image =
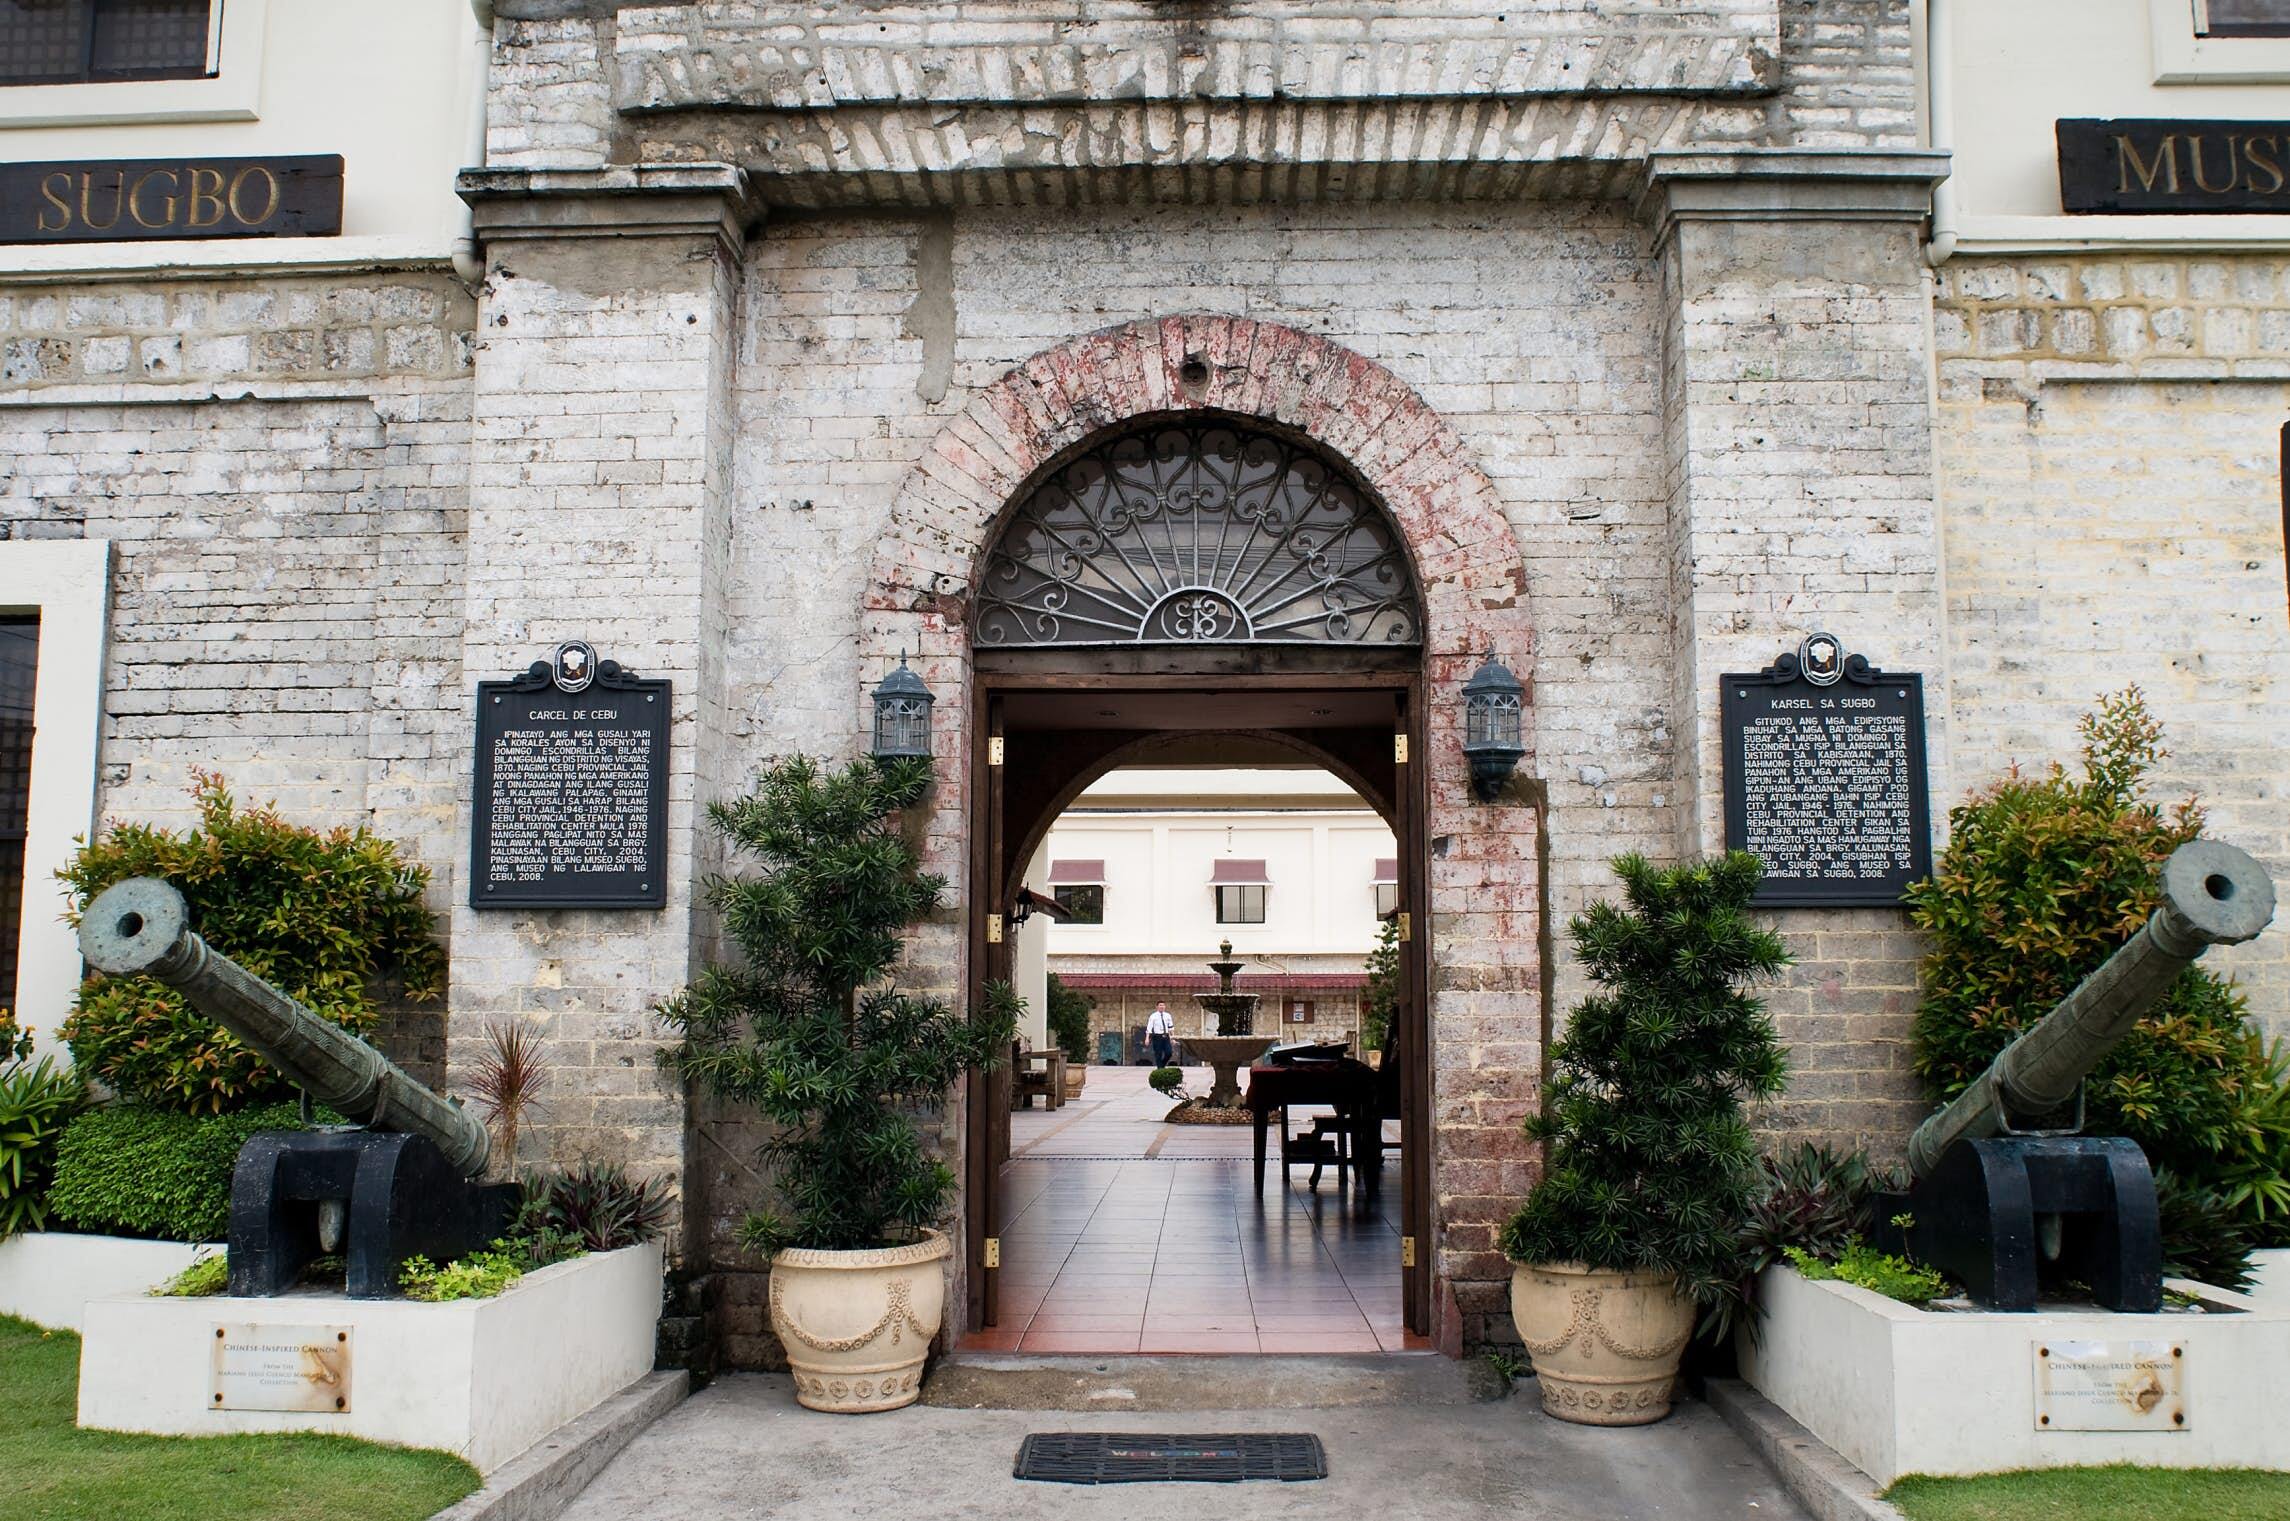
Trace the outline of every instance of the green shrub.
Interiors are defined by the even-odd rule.
[[[12,1008],[0,1005],[0,1063],[28,1060],[31,1055],[35,1042],[31,1032],[22,1028]]]
[[[85,1087],[70,1068],[58,1068],[49,1057],[34,1063],[16,1059],[0,1065],[0,1241],[21,1231],[41,1229],[48,1215],[46,1195],[54,1169],[58,1145],[68,1122],[86,1105]]]
[[[957,1077],[1008,1058],[1020,1004],[1008,983],[995,984],[968,1015],[897,989],[889,979],[902,951],[901,931],[937,908],[945,881],[920,871],[917,850],[888,820],[919,802],[931,779],[928,761],[861,759],[831,774],[800,755],[771,765],[751,797],[710,806],[710,821],[733,845],[761,857],[767,872],[756,879],[713,879],[705,895],[744,960],[710,967],[659,1011],[685,1038],[663,1060],[722,1099],[754,1105],[776,1129],[762,1149],[782,1207],[757,1210],[742,1223],[741,1241],[753,1250],[870,1248],[907,1237],[942,1220],[956,1180],[949,1166],[924,1151],[914,1114],[940,1104]]]
[[[213,946],[339,1025],[364,1033],[379,1017],[372,993],[379,979],[395,978],[415,1001],[434,997],[442,987],[445,959],[423,900],[427,871],[400,858],[396,846],[362,829],[316,830],[289,823],[270,807],[239,809],[219,776],[200,772],[193,788],[200,823],[184,834],[141,824],[118,825],[81,848],[61,875],[71,890],[73,923],[98,892],[132,876],[162,877],[185,894],[192,927]],[[209,1115],[288,1092],[288,1085],[240,1042],[187,1005],[179,993],[147,978],[88,976],[62,1032],[81,1068],[125,1097],[161,1107]]]
[[[83,1113],[64,1128],[47,1202],[57,1221],[80,1230],[171,1240],[206,1241],[221,1239],[227,1231],[230,1177],[241,1145],[257,1131],[302,1129],[298,1105],[278,1104],[221,1116],[195,1116],[139,1105],[120,1104]]]
[[[1388,1043],[1391,1022],[1399,1004],[1401,967],[1396,916],[1383,924],[1376,948],[1369,953],[1365,965],[1366,978],[1360,993],[1360,1035],[1356,1054],[1364,1061],[1369,1051],[1383,1051]]]
[[[1093,1002],[1085,995],[1070,988],[1053,972],[1047,976],[1047,1024],[1050,1038],[1062,1051],[1070,1063],[1086,1064],[1091,1058],[1090,1012]]]
[[[673,1208],[665,1180],[657,1177],[633,1182],[619,1165],[588,1163],[562,1173],[529,1177],[525,1182],[525,1201],[516,1226],[520,1235],[536,1239],[545,1232],[578,1244],[579,1249],[604,1253],[660,1238]]]
[[[1775,975],[1789,963],[1780,939],[1753,921],[1748,907],[1763,870],[1756,855],[1739,852],[1662,870],[1633,854],[1615,860],[1627,906],[1601,902],[1570,923],[1572,943],[1597,989],[1573,1009],[1565,1035],[1554,1045],[1541,1110],[1526,1124],[1530,1137],[1550,1143],[1546,1175],[1501,1233],[1502,1250],[1518,1262],[1580,1261],[1592,1267],[1674,1273],[1682,1289],[1712,1313],[1707,1329],[1720,1331],[1743,1294],[1741,1224],[1758,1189],[1757,1152],[1742,1110],[1745,1099],[1772,1096],[1785,1085],[1786,1062],[1763,1004],[1739,984]]]
[[[1796,1247],[1784,1248],[1784,1254],[1791,1266],[1808,1279],[1843,1281],[1919,1307],[1946,1292],[1947,1282],[1941,1273],[1898,1256],[1882,1253],[1862,1241],[1843,1248],[1830,1260]]]
[[[166,1283],[152,1290],[152,1297],[210,1297],[225,1294],[228,1283],[227,1253],[218,1252],[196,1258],[187,1268]]]
[[[400,1284],[408,1298],[426,1303],[497,1296],[523,1278],[526,1267],[516,1254],[497,1248],[474,1252],[441,1266],[422,1256],[411,1257],[401,1265]]]
[[[2043,1015],[2140,928],[2159,900],[2159,867],[2175,848],[2201,834],[2204,813],[2191,798],[2166,812],[2145,797],[2148,777],[2167,751],[2137,687],[2104,698],[2082,721],[2082,767],[2076,774],[2056,764],[2038,778],[2013,771],[1953,811],[1950,842],[1931,879],[1909,890],[1914,921],[1931,942],[1922,970],[1924,996],[1913,1029],[1915,1067],[1937,1100],[1953,1099],[2025,1028]],[[2290,1093],[2282,1060],[2245,1021],[2245,1001],[2227,980],[2199,965],[2189,968],[2085,1082],[2088,1131],[2127,1136],[2196,1196],[2217,1195],[2257,1239],[2282,1239],[2290,1214]],[[2215,1239],[2192,1255],[2235,1260],[2230,1243]],[[2185,1229],[2222,1216],[2194,1208],[2177,1216]]]
[[[1167,1066],[1153,1069],[1148,1076],[1148,1082],[1152,1088],[1165,1095],[1172,1093],[1181,1086],[1184,1080],[1184,1071],[1178,1066]]]
[[[1877,1185],[1864,1152],[1836,1153],[1806,1141],[1795,1150],[1759,1159],[1760,1183],[1749,1207],[1743,1231],[1744,1271],[1751,1276],[1781,1260],[1785,1251],[1794,1247],[1821,1256],[1834,1256],[1870,1232]]]

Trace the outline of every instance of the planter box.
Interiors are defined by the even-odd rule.
[[[2290,1249],[2270,1249],[2254,1252],[2252,1259],[2254,1280],[2249,1296],[2267,1305],[2290,1308]]]
[[[500,1297],[435,1304],[298,1294],[274,1298],[99,1298],[86,1306],[77,1421],[82,1427],[165,1434],[319,1431],[458,1453],[486,1474],[650,1371],[661,1301],[662,1249],[653,1244],[563,1262],[528,1275]],[[213,1409],[218,1326],[287,1342],[348,1330],[347,1410]]]
[[[51,1232],[27,1232],[0,1241],[0,1311],[51,1329],[81,1331],[84,1305],[91,1299],[143,1294],[180,1274],[199,1254],[220,1252],[221,1246]]]
[[[2290,1363],[2290,1308],[2177,1279],[2169,1287],[2198,1296],[2213,1313],[2126,1315],[2097,1310],[2031,1313],[1924,1311],[1849,1284],[1808,1280],[1785,1266],[1761,1274],[1757,1292],[1765,1311],[1757,1339],[1737,1338],[1743,1378],[1882,1486],[1905,1474],[1966,1475],[2018,1469],[2120,1463],[2175,1467],[2290,1467],[2290,1423],[2279,1418],[2280,1371]],[[2128,1342],[2136,1339],[2183,1345],[2184,1429],[2046,1430],[2037,1418],[2037,1348],[2062,1341]]]

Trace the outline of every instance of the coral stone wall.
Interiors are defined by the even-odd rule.
[[[2156,783],[2161,802],[2196,793],[2211,809],[2210,834],[2246,848],[2290,887],[2290,801],[2283,789],[2283,735],[2290,730],[2290,584],[2284,565],[2283,423],[2290,418],[2290,264],[2275,255],[2092,255],[1957,258],[1945,266],[1935,320],[1950,632],[1961,784],[1969,790],[2006,767],[2077,759],[2076,719],[2101,694],[2137,681],[2146,691],[2172,752]],[[2238,979],[2270,1032],[2290,1035],[2290,925],[2281,919],[2256,941],[2206,958]]]
[[[108,539],[113,556],[98,818],[188,825],[192,768],[220,770],[243,800],[276,802],[298,822],[370,826],[430,870],[433,909],[450,900],[457,849],[454,810],[466,756],[459,636],[467,493],[471,298],[447,277],[412,274],[159,280],[128,285],[0,288],[0,538]],[[382,1036],[391,1053],[432,1076],[440,1070],[443,1011],[437,1003],[392,1010]],[[60,901],[34,893],[26,911],[52,913]]]

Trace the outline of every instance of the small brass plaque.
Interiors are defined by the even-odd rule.
[[[350,1409],[353,1332],[348,1326],[257,1324],[215,1324],[212,1328],[212,1358],[208,1405],[211,1409],[314,1412],[346,1412]]]
[[[2186,1399],[2186,1357],[2183,1343],[2160,1340],[2109,1341],[2052,1339],[2035,1342],[2035,1423],[2037,1430],[2175,1431],[2188,1430],[2191,1418]]]

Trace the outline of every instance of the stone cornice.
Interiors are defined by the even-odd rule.
[[[746,232],[760,221],[764,210],[743,170],[725,163],[611,165],[598,168],[494,168],[461,170],[455,191],[471,206],[476,235],[484,242],[572,238],[711,236],[734,258],[744,250]]]
[[[1541,0],[1500,15],[1479,0],[1408,0],[1349,6],[1338,0],[1232,0],[1214,7],[1171,6],[1164,0],[1028,0],[1022,4],[953,7],[935,0],[877,0],[862,4],[782,5],[764,22],[751,6],[715,4],[621,6],[616,17],[614,106],[625,113],[713,110],[826,111],[855,106],[995,106],[1028,109],[1135,101],[1305,101],[1361,106],[1375,101],[1634,94],[1744,96],[1770,93],[1779,86],[1777,0],[1675,0],[1614,15],[1590,0]]]
[[[1915,149],[1661,149],[1648,155],[1639,213],[1656,223],[1658,243],[1667,239],[1680,221],[1920,221],[1929,214],[1931,188],[1950,174],[1947,151]]]

